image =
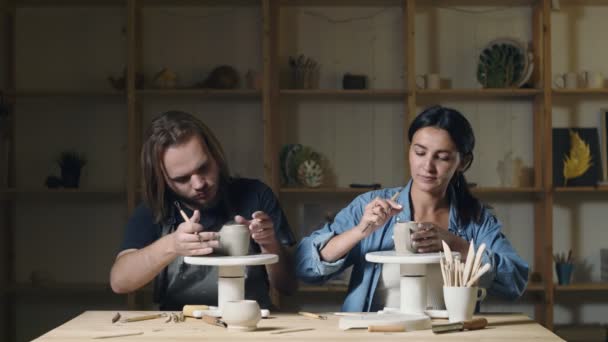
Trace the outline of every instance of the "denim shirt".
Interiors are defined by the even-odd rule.
[[[298,245],[296,271],[297,277],[306,283],[321,284],[353,265],[353,268],[347,294],[342,307],[342,311],[360,312],[369,311],[374,307],[373,298],[382,269],[382,264],[368,262],[364,259],[367,252],[394,250],[393,223],[413,220],[410,210],[410,181],[395,201],[403,205],[403,211],[392,217],[380,228],[354,246],[343,258],[331,263],[320,260],[320,251],[328,242],[333,237],[355,227],[361,219],[365,206],[376,197],[388,198],[403,188],[391,188],[372,191],[360,195],[338,213],[332,223],[328,223],[301,241]],[[501,232],[501,224],[488,208],[482,207],[479,223],[474,222],[459,226],[453,191],[450,186],[449,194],[450,200],[449,231],[467,241],[473,240],[476,247],[485,242],[486,247],[482,260],[482,264],[490,263],[492,269],[480,278],[480,287],[488,288],[488,293],[508,299],[515,299],[522,295],[528,281],[528,264],[520,258],[505,236]]]

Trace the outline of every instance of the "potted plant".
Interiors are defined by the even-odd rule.
[[[61,180],[64,187],[69,188],[78,188],[81,174],[81,169],[85,166],[87,162],[86,158],[82,155],[76,152],[72,151],[66,151],[61,154],[57,161],[61,170]]]

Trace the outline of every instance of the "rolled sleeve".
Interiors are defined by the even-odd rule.
[[[332,274],[338,272],[344,264],[346,257],[344,257],[334,262],[327,262],[321,259],[320,252],[325,246],[329,241],[329,240],[335,236],[335,232],[326,232],[328,233],[323,233],[316,236],[311,239],[311,257],[313,264],[317,266],[316,273],[323,275]]]
[[[320,252],[334,236],[338,235],[354,227],[361,217],[362,207],[369,200],[365,197],[371,195],[361,195],[338,213],[332,223],[328,223],[307,237],[303,238],[298,246],[296,256],[296,274],[298,278],[305,282],[315,284],[322,283],[341,272],[352,264],[353,257],[353,253],[357,254],[361,244],[358,244],[342,258],[331,263],[322,260]]]

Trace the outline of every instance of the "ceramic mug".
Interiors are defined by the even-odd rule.
[[[436,73],[428,73],[430,74],[421,75],[417,75],[416,78],[416,83],[419,89],[440,89],[440,75]],[[423,81],[419,84],[418,82],[419,80]]]
[[[227,301],[222,308],[222,320],[227,323],[227,329],[234,331],[251,331],[256,329],[257,325],[261,318],[261,311],[258,303],[254,300],[238,300],[234,301]]]
[[[602,74],[603,73],[595,72],[585,71],[581,73],[581,78],[586,88],[603,88],[604,84],[604,78]]]
[[[445,304],[448,314],[449,322],[458,322],[471,320],[474,312],[476,303],[483,300],[486,296],[486,292],[485,288],[473,287],[447,287],[443,286],[443,292]]]
[[[553,82],[556,87],[566,89],[576,89],[578,86],[578,77],[577,73],[573,72],[569,72],[564,74],[559,74],[555,77],[554,82]]]
[[[243,256],[248,255],[250,240],[250,233],[247,226],[240,224],[225,224],[219,232],[219,248],[215,249],[217,254],[227,256]]]
[[[400,254],[411,254],[416,253],[416,249],[412,245],[411,234],[415,232],[419,229],[419,223],[414,221],[410,221],[406,222],[399,222],[395,223],[394,227],[393,238],[396,252]]]

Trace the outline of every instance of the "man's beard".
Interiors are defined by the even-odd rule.
[[[188,207],[200,210],[205,210],[212,209],[218,206],[221,200],[221,191],[217,190],[214,197],[209,201],[203,204],[189,198],[178,195],[174,192],[173,194],[177,199],[180,202],[188,206]]]

